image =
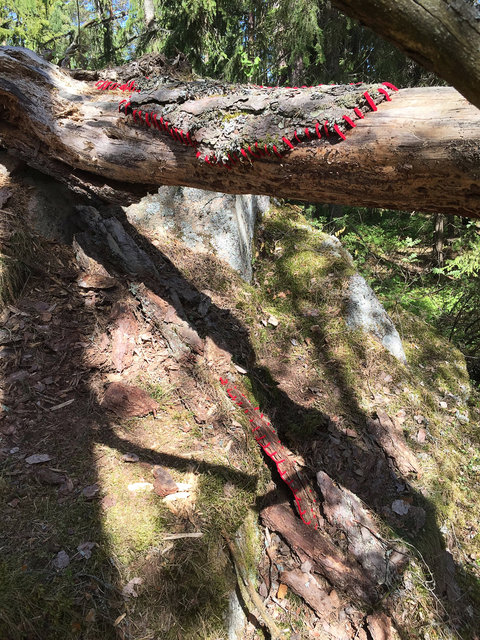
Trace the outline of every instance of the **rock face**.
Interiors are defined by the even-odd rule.
[[[269,207],[269,198],[264,196],[246,195],[230,195],[191,188],[179,187],[161,187],[156,194],[148,195],[139,202],[124,209],[131,224],[157,231],[163,229],[175,232],[182,241],[189,247],[196,250],[212,251],[236,269],[246,281],[250,281],[252,276],[252,243],[256,218]]]
[[[406,362],[406,357],[400,337],[392,321],[381,304],[373,291],[361,275],[355,273],[350,279],[348,294],[346,323],[352,328],[359,328],[376,336],[382,343],[386,349],[400,361]]]
[[[351,276],[345,302],[345,319],[348,326],[353,329],[360,329],[375,336],[392,355],[402,362],[406,362],[406,357],[400,337],[392,321],[371,288],[360,274],[357,273]],[[344,259],[351,267],[355,268],[352,256],[341,244],[335,236],[327,236],[322,244],[322,248],[333,256]]]

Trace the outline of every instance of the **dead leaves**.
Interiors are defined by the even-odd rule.
[[[131,453],[125,453],[122,457],[122,461],[128,463],[135,463],[139,462],[139,457],[137,454]]]
[[[63,550],[60,550],[53,561],[53,565],[54,567],[57,571],[61,571],[70,565],[70,558],[67,553]]]
[[[25,462],[30,465],[43,463],[46,462],[50,461],[52,459],[50,455],[46,454],[33,454],[25,459]]]
[[[144,390],[139,387],[118,382],[113,382],[108,386],[100,406],[113,412],[121,418],[136,417],[141,417],[146,415],[151,412],[156,412],[159,408],[159,403],[149,396]]]
[[[134,577],[123,587],[122,592],[123,597],[127,599],[131,597],[137,598],[139,594],[135,589],[143,583],[143,579],[140,577]]]
[[[51,469],[46,467],[40,467],[36,472],[36,477],[42,484],[55,486],[64,484],[66,478],[65,474]]]
[[[152,470],[152,475],[153,473],[155,479],[154,484],[154,490],[157,495],[164,497],[170,494],[176,493],[178,490],[177,484],[174,480],[169,472],[163,467],[159,466],[155,466]]]
[[[369,431],[388,457],[393,461],[403,475],[407,475],[419,472],[418,463],[415,456],[408,446],[401,430],[390,416],[383,410],[377,409],[377,415],[376,419],[367,419],[366,423]]]
[[[92,552],[93,548],[97,545],[93,542],[86,542],[79,544],[77,547],[77,551],[81,558],[87,560],[92,556]]]
[[[80,288],[89,289],[110,289],[114,287],[118,284],[115,278],[98,274],[85,274],[80,276],[77,280],[77,284]]]
[[[53,567],[59,572],[63,571],[65,569],[70,565],[72,561],[76,559],[80,559],[87,560],[91,558],[93,549],[97,544],[93,542],[85,542],[77,545],[77,553],[71,558],[65,550],[60,550],[55,557],[52,562]]]
[[[99,493],[100,489],[99,485],[96,482],[95,484],[87,486],[82,490],[82,495],[85,499],[90,500],[92,500]]]

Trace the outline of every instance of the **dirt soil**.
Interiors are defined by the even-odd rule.
[[[372,341],[339,343],[345,332],[336,303],[342,284],[332,276],[320,286],[337,291],[333,297],[315,295],[320,311],[314,315],[288,278],[272,283],[275,262],[281,273],[285,234],[274,225],[261,228],[256,286],[245,285],[226,265],[207,254],[194,254],[169,235],[146,236],[123,221],[124,227],[154,262],[160,277],[138,279],[119,270],[109,259],[85,262],[78,250],[31,235],[33,254],[18,258],[26,270],[24,286],[1,310],[0,494],[3,510],[0,592],[0,637],[6,640],[119,638],[141,640],[185,638],[226,639],[239,617],[236,592],[249,619],[238,637],[254,640],[275,623],[283,637],[349,639],[475,637],[475,580],[479,579],[476,552],[463,542],[477,536],[472,508],[463,494],[454,498],[468,513],[454,542],[450,526],[440,532],[429,474],[437,475],[439,467],[432,450],[439,448],[439,437],[420,412],[418,400],[405,400],[421,385],[417,373],[406,373]],[[296,514],[292,497],[252,437],[250,426],[218,382],[226,376],[265,411],[323,503],[324,531],[343,555],[367,577],[375,573],[349,539],[353,523],[343,522],[327,491],[368,519],[373,535],[405,555],[401,577],[372,579],[383,595],[375,606],[362,604],[319,572],[307,551],[293,548],[288,533],[267,525],[265,508]],[[9,190],[5,252],[25,213],[26,198],[20,179],[5,178],[1,188]],[[448,411],[442,407],[449,387],[436,378],[431,413],[439,412],[447,429],[460,428],[464,401],[448,398]],[[145,301],[145,290],[164,315],[158,323]],[[264,612],[248,602],[248,587],[259,593]],[[464,448],[472,452],[477,441],[465,432],[462,438]],[[226,542],[235,540],[240,555],[234,560]],[[324,304],[330,308],[332,327],[323,324]],[[357,379],[353,378],[348,364],[354,356]],[[324,471],[320,492],[315,473]],[[472,406],[469,420],[479,419]],[[303,242],[301,229],[294,241]],[[427,631],[412,630],[421,623]]]

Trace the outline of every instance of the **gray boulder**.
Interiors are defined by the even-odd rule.
[[[371,288],[360,274],[351,275],[348,289],[346,309],[346,324],[353,329],[361,329],[376,336],[390,353],[402,362],[407,362],[401,339],[393,323]]]
[[[196,250],[212,251],[240,273],[246,281],[250,281],[252,276],[252,245],[256,218],[269,207],[269,198],[264,196],[246,195],[231,195],[183,187],[161,187],[156,194],[148,195],[139,202],[124,209],[130,222],[152,232],[166,229],[173,232],[189,247]]]
[[[401,339],[392,321],[371,288],[362,276],[357,273],[349,277],[349,284],[345,301],[345,322],[352,329],[359,329],[376,337],[391,354],[400,361],[406,363],[406,358]],[[351,266],[355,268],[352,256],[341,244],[335,236],[327,236],[321,245],[322,249],[329,253],[334,257],[343,259]]]

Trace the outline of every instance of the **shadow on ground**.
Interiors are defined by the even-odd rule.
[[[194,472],[254,491],[259,478],[238,469],[171,452],[163,453],[140,445],[97,403],[102,390],[89,362],[88,348],[106,319],[114,297],[105,296],[89,307],[73,281],[76,276],[70,251],[53,245],[37,259],[45,273],[35,273],[5,324],[11,338],[2,348],[2,358],[5,363],[2,432],[5,444],[3,450],[4,542],[7,553],[1,562],[0,628],[5,639],[86,637],[135,638],[137,630],[119,618],[135,610],[135,598],[125,601],[121,591],[127,578],[116,555],[115,546],[102,525],[109,507],[102,501],[83,497],[83,489],[102,482],[98,475],[98,461],[107,448],[119,454],[134,453],[145,462],[185,472]],[[321,469],[343,486],[356,493],[377,516],[403,538],[422,548],[428,571],[436,578],[438,605],[451,613],[445,625],[454,633],[464,621],[454,600],[463,597],[455,588],[452,568],[436,520],[434,506],[411,486],[407,478],[400,475],[374,441],[365,449],[339,429],[332,417],[294,401],[279,385],[267,367],[258,363],[246,328],[230,310],[210,305],[205,315],[197,309],[203,296],[169,259],[128,223],[120,209],[115,211],[124,227],[154,262],[160,277],[135,278],[122,273],[125,297],[131,282],[142,282],[182,314],[201,338],[210,337],[216,345],[234,355],[237,363],[247,368],[255,397],[272,418],[279,433],[292,450],[304,458],[312,475]],[[159,595],[152,603],[168,638],[201,637],[207,609],[213,616],[234,582],[233,575],[223,583],[217,571],[211,571],[212,557],[221,553],[220,542],[210,540],[183,543],[174,563],[166,563],[161,548],[149,556],[150,585]],[[341,362],[328,346],[328,337],[320,330],[316,339],[316,357],[322,361],[345,409],[345,417],[359,433],[367,433],[367,417],[360,407]],[[410,536],[385,509],[393,496],[408,495],[427,513],[427,527],[417,536]],[[63,548],[74,549],[88,541],[97,543],[90,562],[79,551],[70,554],[70,565],[61,571],[52,562]],[[24,453],[49,453],[54,474],[49,480],[24,461]],[[186,515],[158,514],[158,527],[169,530],[180,525],[189,533],[198,525]],[[274,491],[256,502],[257,511],[268,501],[285,499],[283,493]],[[411,630],[399,629],[405,639]],[[104,266],[112,270],[111,262],[104,260]],[[7,555],[15,550],[14,563]]]

